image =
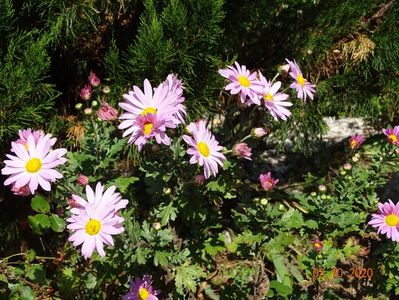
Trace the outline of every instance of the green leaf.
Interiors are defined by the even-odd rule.
[[[170,202],[167,206],[160,208],[159,217],[161,218],[161,222],[162,226],[164,226],[168,224],[170,220],[174,221],[175,220],[177,216],[176,211],[177,213],[177,208],[173,206],[173,202]]]
[[[32,264],[27,267],[27,269],[26,276],[31,280],[42,285],[45,284],[46,278],[46,274],[42,266],[38,264]]]
[[[30,262],[34,260],[36,256],[36,252],[32,249],[28,249],[30,250],[27,250],[26,255],[28,261]]]
[[[50,217],[50,225],[52,230],[56,232],[63,232],[65,228],[66,225],[64,220],[57,215],[56,214],[52,214]]]
[[[130,184],[131,184],[139,180],[139,178],[137,177],[117,177],[112,183],[116,185],[120,192],[122,193],[126,192],[126,191]]]
[[[42,234],[44,229],[45,230],[48,229],[50,226],[50,221],[48,216],[43,214],[39,214],[32,216],[28,216],[28,220],[34,232],[38,234]]]
[[[85,281],[85,285],[87,289],[94,289],[97,284],[97,277],[91,273],[89,273],[87,277],[87,280]]]
[[[270,288],[273,288],[279,295],[283,296],[287,296],[291,294],[292,292],[293,291],[291,286],[288,286],[275,280],[274,280],[270,282]]]
[[[20,300],[32,300],[36,299],[36,297],[34,291],[28,286],[20,286],[19,288]]]
[[[48,213],[50,210],[50,206],[47,200],[47,199],[40,195],[37,195],[33,197],[31,201],[31,206],[34,211],[41,213]]]
[[[168,256],[169,258],[169,253],[166,251],[156,251],[154,257],[154,265],[156,266],[161,265],[159,266],[165,267],[168,265],[169,261]]]
[[[176,289],[178,293],[182,295],[185,293],[183,289],[187,289],[193,292],[197,289],[197,281],[201,278],[205,277],[206,274],[199,265],[190,265],[186,262],[184,265],[176,267],[175,270],[175,279]]]

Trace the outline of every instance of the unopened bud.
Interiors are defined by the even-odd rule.
[[[98,101],[94,100],[93,100],[91,104],[92,107],[97,107],[98,105]]]
[[[280,212],[281,211],[285,211],[286,208],[285,207],[283,204],[280,204],[278,208]]]
[[[320,184],[318,188],[320,192],[325,192],[327,189],[325,185],[321,184],[321,186]]]
[[[105,86],[102,90],[104,94],[109,94],[110,92],[111,91],[109,86]]]
[[[75,108],[76,110],[80,110],[82,108],[83,104],[82,103],[78,103],[75,105]]]
[[[352,165],[349,163],[345,163],[343,166],[344,169],[347,170],[351,170],[352,169]]]
[[[267,206],[268,204],[268,199],[264,198],[263,197],[260,201],[260,204],[263,206]]]
[[[88,115],[92,114],[92,109],[90,108],[85,108],[84,111],[85,114]]]
[[[348,173],[344,170],[341,170],[340,173],[340,175],[344,176],[345,175]]]
[[[163,194],[166,195],[170,195],[171,193],[171,188],[167,187],[168,188],[163,188]]]
[[[317,195],[317,193],[315,192],[311,192],[311,194],[309,194],[313,197],[316,197]]]
[[[161,223],[159,222],[154,222],[152,225],[155,230],[157,231],[161,229]]]
[[[353,162],[358,162],[359,158],[355,156],[353,156],[352,159]]]
[[[324,194],[322,194],[320,198],[323,200],[324,200],[328,197]]]

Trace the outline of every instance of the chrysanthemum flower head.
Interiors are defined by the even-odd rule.
[[[259,127],[257,128],[253,128],[251,131],[251,136],[255,138],[260,138],[267,134],[268,132],[269,131],[264,128]]]
[[[324,245],[323,246],[323,242],[318,239],[317,239],[312,242],[313,246],[313,250],[317,252],[320,252],[322,250]]]
[[[32,135],[34,139],[35,145],[38,142],[40,137],[44,135],[44,132],[41,130],[33,130],[30,128],[22,130],[18,130],[19,138],[20,139],[16,140],[16,143],[23,144],[27,149],[28,136]]]
[[[49,134],[39,137],[39,138],[36,144],[33,133],[27,137],[27,149],[23,144],[12,142],[12,151],[17,155],[5,155],[10,159],[4,161],[5,167],[0,171],[4,175],[11,175],[5,180],[4,185],[14,184],[15,189],[18,189],[28,185],[31,193],[34,194],[39,184],[46,192],[51,190],[50,182],[54,182],[55,180],[63,177],[62,174],[55,170],[54,168],[66,162],[66,158],[63,157],[67,151],[65,148],[56,149],[50,151],[56,140],[55,138],[51,139],[51,135]]]
[[[286,108],[292,106],[291,102],[286,101],[290,95],[280,92],[279,91],[282,82],[278,81],[273,84],[264,77],[260,71],[259,76],[260,80],[263,84],[264,88],[262,95],[262,101],[273,117],[277,122],[278,118],[279,118],[285,121],[291,116],[291,112]]]
[[[260,105],[259,95],[261,95],[263,90],[263,84],[257,78],[257,73],[255,72],[251,73],[244,65],[240,66],[237,61],[235,63],[235,67],[229,65],[227,68],[218,70],[219,74],[229,80],[231,82],[224,89],[229,90],[232,95],[240,94],[241,103],[248,104],[255,104]]]
[[[149,275],[144,275],[143,278],[136,278],[132,281],[130,286],[130,290],[127,294],[122,297],[122,300],[158,300],[158,297],[156,297],[159,293],[159,291],[154,289],[152,285],[153,285],[151,276]]]
[[[376,228],[378,228],[377,232],[382,234],[386,234],[388,238],[394,241],[399,242],[399,231],[398,233],[399,225],[399,202],[395,205],[389,198],[388,202],[382,203],[378,203],[378,207],[380,211],[378,214],[372,214],[372,219],[367,223]]]
[[[273,189],[279,181],[278,179],[274,179],[271,175],[271,172],[269,172],[265,174],[261,174],[259,177],[260,182],[262,186],[265,191],[269,191]]]
[[[97,112],[98,117],[103,121],[111,121],[116,119],[118,115],[118,113],[116,109],[111,106],[106,102],[104,102],[100,109]]]
[[[298,98],[302,99],[302,100],[306,101],[307,96],[308,97],[313,100],[314,95],[316,86],[310,83],[304,78],[302,73],[300,69],[295,60],[293,61],[286,59],[286,60],[290,66],[290,68],[291,72],[289,73],[291,77],[295,80],[290,86],[291,88],[296,90]]]
[[[246,143],[238,143],[233,146],[233,154],[238,157],[245,158],[243,159],[251,160],[252,150]]]
[[[81,89],[80,93],[80,96],[82,100],[86,100],[86,101],[90,99],[92,95],[92,87],[88,84],[87,84]]]
[[[349,141],[349,145],[350,149],[355,150],[359,148],[364,143],[365,139],[362,135],[354,135],[350,137]]]
[[[91,71],[89,77],[89,81],[91,86],[95,87],[99,86],[101,82],[100,80],[95,73]]]
[[[119,210],[126,207],[128,200],[122,199],[120,193],[115,193],[116,187],[112,186],[104,192],[104,188],[101,183],[97,183],[95,191],[94,192],[88,184],[86,190],[87,201],[77,195],[72,195],[72,200],[74,200],[74,204],[70,210],[72,214],[66,221],[70,224],[66,227],[74,233],[67,239],[72,242],[75,247],[83,244],[81,250],[82,254],[85,258],[89,258],[96,249],[100,256],[105,256],[104,244],[114,246],[112,236],[125,231],[121,223],[125,220],[117,214]]]
[[[184,140],[190,147],[187,151],[188,154],[192,156],[189,163],[193,164],[197,163],[201,166],[204,166],[204,174],[205,178],[209,178],[211,175],[215,176],[218,172],[218,165],[223,166],[223,161],[227,158],[220,152],[222,148],[216,140],[210,131],[206,128],[206,124],[203,119],[196,123],[190,123],[189,127],[192,137],[186,135],[182,135]]]
[[[389,142],[396,146],[399,146],[399,126],[395,126],[394,128],[388,129],[382,129],[382,132],[386,135]]]
[[[31,193],[28,185],[26,185],[22,187],[17,188],[14,183],[12,186],[11,191],[15,194],[13,195],[23,196],[27,196],[31,195]]]

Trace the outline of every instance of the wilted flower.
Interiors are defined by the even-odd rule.
[[[14,182],[14,184],[12,186],[11,191],[15,194],[13,195],[24,196],[29,196],[31,193],[28,185],[23,186],[19,188],[16,187]]]
[[[251,160],[252,150],[246,143],[239,143],[233,146],[233,154],[239,157],[249,160]]]
[[[271,175],[271,172],[266,173],[268,174],[261,174],[259,177],[260,182],[262,186],[265,191],[269,191],[273,189],[279,181],[278,179],[274,179]]]
[[[365,139],[362,135],[354,135],[350,137],[349,142],[349,147],[353,150],[360,148],[360,146],[364,143]]]
[[[251,136],[256,138],[260,138],[267,134],[269,132],[264,128],[253,128],[251,131]]]
[[[125,220],[119,216],[118,210],[126,207],[128,200],[122,198],[119,193],[115,193],[116,187],[112,186],[104,192],[104,188],[101,183],[97,183],[95,193],[88,184],[86,190],[87,201],[77,195],[72,195],[72,199],[76,201],[76,205],[70,209],[72,216],[66,220],[70,224],[66,227],[74,233],[67,239],[75,246],[83,244],[81,250],[82,254],[87,260],[96,249],[100,256],[105,256],[104,244],[114,246],[112,236],[123,232],[124,230],[122,223]]]
[[[320,252],[323,248],[324,244],[323,246],[323,242],[318,239],[317,239],[312,242],[313,244],[313,250],[317,252]]]
[[[264,86],[263,92],[261,97],[266,107],[277,122],[278,118],[283,120],[287,120],[287,118],[291,116],[291,112],[286,108],[292,106],[291,102],[286,101],[290,95],[278,91],[282,85],[280,81],[275,82],[273,85],[263,76],[261,72],[259,72],[259,77]]]
[[[80,96],[82,100],[86,100],[86,101],[90,99],[92,94],[92,87],[88,84],[87,84],[81,89],[80,94]]]
[[[89,178],[86,176],[82,174],[79,174],[77,179],[77,183],[82,186],[86,186],[89,182]]]
[[[40,136],[36,144],[33,134],[30,134],[27,139],[27,147],[19,143],[12,142],[12,150],[16,155],[6,155],[10,160],[4,160],[5,166],[0,172],[4,175],[11,175],[5,180],[4,185],[14,184],[15,188],[18,189],[28,185],[31,193],[34,194],[39,184],[46,192],[51,190],[50,182],[54,182],[55,180],[63,177],[62,174],[53,169],[57,166],[65,163],[66,159],[62,157],[68,151],[63,148],[52,150],[49,149],[56,143],[56,138],[51,138],[50,134]]]
[[[122,297],[122,300],[158,300],[158,297],[155,296],[160,293],[159,291],[154,289],[152,285],[152,279],[150,275],[144,275],[143,278],[136,278],[132,281],[130,286],[130,290],[127,294]]]
[[[94,72],[90,72],[89,79],[90,85],[94,87],[95,87],[99,86],[101,82],[100,80]]]
[[[396,126],[392,129],[382,129],[382,132],[386,135],[389,142],[396,146],[399,146],[399,126]]]
[[[293,61],[286,59],[290,66],[291,72],[289,73],[291,77],[295,80],[290,86],[291,88],[296,90],[298,98],[302,99],[302,100],[306,101],[307,96],[311,99],[313,100],[313,97],[315,92],[315,88],[316,86],[310,83],[304,78],[300,69],[295,60]]]
[[[104,102],[100,109],[97,112],[98,117],[103,121],[108,121],[115,120],[117,117],[118,113],[116,109],[111,106],[106,102]]]
[[[227,79],[231,82],[224,88],[231,91],[229,92],[233,95],[240,93],[240,99],[242,103],[251,104],[255,104],[260,105],[259,95],[261,95],[263,91],[263,84],[257,78],[256,72],[251,73],[244,65],[240,66],[236,61],[235,64],[235,69],[233,66],[229,66],[225,69],[219,69],[219,74]]]
[[[399,242],[399,231],[398,233],[399,225],[399,202],[395,205],[389,198],[388,200],[389,202],[382,203],[378,203],[378,207],[381,213],[376,214],[372,214],[372,219],[367,223],[376,228],[378,228],[377,233],[386,234],[388,238],[392,239],[394,241]]]
[[[202,120],[197,123],[199,124],[190,123],[190,130],[192,137],[186,135],[182,135],[184,140],[190,147],[187,151],[188,154],[192,156],[189,163],[193,164],[197,163],[201,166],[204,166],[204,175],[206,179],[212,175],[216,176],[218,172],[218,165],[223,166],[223,161],[227,158],[220,152],[222,148],[216,140],[212,134],[206,127],[205,121]]]

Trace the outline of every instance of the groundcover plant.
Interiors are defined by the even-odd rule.
[[[314,73],[301,51],[294,57],[282,57],[272,66],[248,60],[247,45],[260,61],[253,39],[240,36],[254,26],[261,32],[266,24],[254,25],[252,18],[263,13],[264,4],[245,3],[253,13],[237,26],[237,41],[229,41],[231,28],[225,14],[231,18],[245,7],[237,4],[237,12],[223,1],[190,0],[97,2],[29,1],[23,4],[0,0],[0,70],[0,120],[1,155],[0,232],[0,299],[132,299],[136,300],[185,299],[393,299],[399,295],[399,202],[396,173],[399,169],[399,125],[382,119],[387,110],[382,107],[365,131],[353,133],[341,132],[339,141],[322,141],[327,131],[322,117],[329,114],[342,117],[344,109],[328,110],[336,104],[323,106],[331,78],[324,79]],[[287,10],[286,20],[321,7],[317,1],[278,1],[269,8],[275,17]],[[380,14],[363,21],[363,29],[377,30],[383,14],[398,8],[396,4],[380,2],[370,6]],[[361,46],[369,41],[364,31],[348,37],[344,43],[361,40],[352,52],[352,61],[367,60]],[[66,56],[65,69],[75,66],[85,76],[67,80],[53,63]],[[233,45],[242,39],[240,56],[229,52],[222,58],[223,43]],[[134,25],[137,39],[131,44],[123,42]],[[62,84],[74,86],[62,98],[57,91]],[[304,37],[291,33],[293,48]],[[93,51],[95,47],[101,48],[108,35],[110,40],[105,50]],[[52,75],[58,78],[56,86],[46,82]],[[29,31],[25,23],[30,20],[38,27]],[[280,21],[276,20],[275,28],[283,32]],[[95,27],[97,36],[86,34]],[[21,24],[21,31],[16,30],[13,24]],[[86,50],[92,57],[83,59]]]

